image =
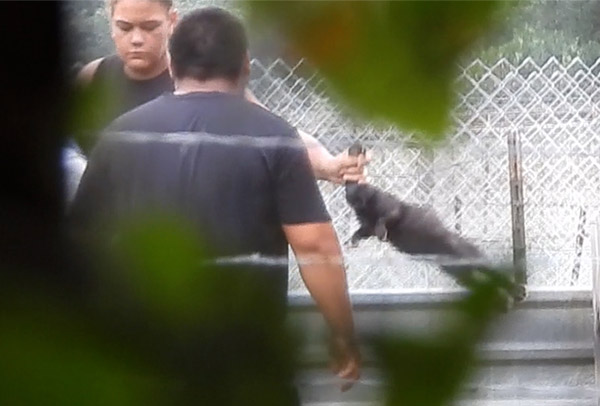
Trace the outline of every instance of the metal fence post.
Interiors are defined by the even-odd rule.
[[[600,406],[600,213],[596,217],[595,227],[592,227],[591,236],[592,251],[593,293],[593,309],[594,343],[594,351],[595,373],[596,388],[597,404]]]
[[[522,174],[522,163],[521,142],[520,137],[517,131],[509,131],[507,139],[508,145],[509,177],[511,204],[512,230],[513,254],[513,264],[517,272],[516,277],[517,282],[523,284],[527,284],[526,263],[526,243],[525,234],[524,211],[523,179]]]
[[[572,271],[571,276],[571,286],[573,286],[578,282],[580,275],[584,241],[586,236],[586,227],[587,213],[586,208],[582,206],[579,209],[579,219],[577,229],[577,233],[575,243],[575,260]]]

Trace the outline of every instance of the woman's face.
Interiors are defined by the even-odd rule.
[[[126,70],[142,75],[154,72],[166,62],[167,43],[176,19],[176,13],[157,1],[147,0],[118,0],[114,6],[111,18],[112,38],[115,44],[118,55],[123,60]]]

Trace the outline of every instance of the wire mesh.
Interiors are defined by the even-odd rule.
[[[589,230],[600,206],[600,121],[598,117],[600,96],[597,73],[600,69],[600,60],[589,66],[577,58],[565,65],[553,57],[540,66],[529,58],[516,66],[505,59],[489,64],[476,60],[462,68],[456,84],[457,92],[452,127],[448,132],[448,143],[431,151],[417,146],[414,134],[402,132],[395,128],[377,126],[354,119],[328,94],[324,80],[304,60],[290,66],[280,59],[268,62],[252,60],[251,89],[267,107],[296,126],[314,135],[331,151],[339,152],[358,139],[374,154],[368,170],[369,182],[407,201],[431,206],[446,225],[476,243],[493,259],[510,261],[512,256],[510,195],[509,188],[507,134],[513,130],[519,133],[522,144],[528,281],[532,287],[591,287],[592,262]],[[429,289],[453,287],[453,281],[426,262],[411,259],[378,241],[362,241],[358,249],[344,247],[350,290]],[[342,244],[346,242],[358,224],[344,199],[343,188],[323,182],[320,187]],[[297,273],[290,272],[290,290],[304,289]]]

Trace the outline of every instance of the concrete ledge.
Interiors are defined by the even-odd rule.
[[[455,406],[597,406],[596,400],[590,399],[560,399],[556,400],[540,399],[517,399],[513,400],[480,400],[458,401]],[[383,406],[383,404],[379,402],[311,402],[307,403],[303,403],[303,406]]]

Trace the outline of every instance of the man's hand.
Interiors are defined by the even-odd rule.
[[[344,392],[350,389],[360,377],[360,368],[361,360],[359,351],[355,339],[352,337],[334,337],[331,338],[330,347],[330,352],[332,359],[332,369],[337,376],[344,380],[341,386],[341,391]]]
[[[325,180],[338,184],[342,184],[347,181],[352,181],[362,183],[366,182],[364,170],[366,165],[369,161],[369,154],[361,154],[357,156],[349,156],[347,150],[335,156],[334,156],[316,139],[311,135],[299,129],[298,132],[307,149],[310,161],[315,175],[318,179]]]
[[[298,132],[308,151],[310,161],[316,178],[338,184],[342,184],[347,181],[362,183],[366,182],[364,167],[367,165],[370,159],[368,153],[357,156],[349,156],[347,150],[335,156],[331,155],[323,145],[313,136],[305,131],[299,130]],[[250,90],[246,88],[244,92],[244,97],[249,101],[267,110],[269,110],[266,106],[261,103]]]
[[[347,181],[353,182],[366,183],[365,168],[369,160],[368,155],[362,154],[355,156],[349,156],[347,150],[337,155],[324,158],[321,164],[321,177],[326,180],[339,184],[342,184]]]

